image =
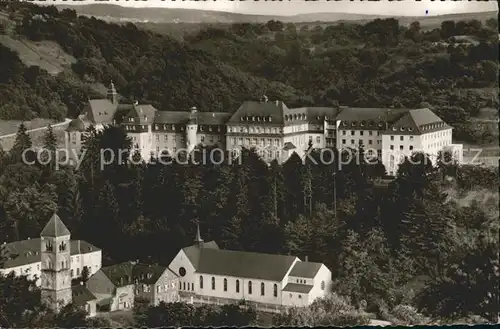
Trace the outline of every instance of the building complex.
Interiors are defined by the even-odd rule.
[[[269,101],[264,95],[260,101],[246,101],[234,113],[197,111],[193,108],[189,111],[159,111],[150,105],[130,104],[119,104],[116,88],[111,82],[106,99],[89,100],[82,115],[70,122],[65,135],[66,150],[73,157],[78,156],[86,130],[90,126],[100,129],[107,125],[121,125],[132,140],[132,152],[138,152],[145,161],[158,156],[167,150],[171,155],[183,150],[190,152],[198,145],[211,146],[236,154],[243,148],[255,148],[262,159],[269,162],[275,159],[284,161],[294,152],[303,157],[308,150],[329,148],[346,149],[357,149],[361,146],[367,150],[366,156],[378,156],[386,168],[387,173],[392,176],[396,174],[398,165],[401,159],[417,151],[428,154],[434,164],[440,151],[449,150],[459,163],[462,158],[462,145],[452,143],[452,129],[428,108],[410,109],[354,108],[345,106],[288,108],[282,101]]]
[[[304,261],[296,257],[287,255],[278,255],[219,249],[215,241],[203,242],[198,229],[194,245],[181,249],[168,266],[145,264],[133,261],[102,267],[102,251],[85,241],[71,239],[71,233],[55,213],[50,219],[38,238],[2,244],[2,258],[5,259],[0,270],[0,275],[25,275],[40,287],[42,301],[55,310],[70,303],[84,307],[91,317],[101,312],[132,309],[138,297],[152,305],[181,301],[190,303],[215,304],[237,303],[243,300],[254,305],[257,309],[276,312],[291,306],[306,306],[331,291],[331,272],[324,264]],[[82,277],[86,271],[86,278]]]

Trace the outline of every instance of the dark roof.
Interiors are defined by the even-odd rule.
[[[199,263],[200,252],[199,251],[199,247],[195,245],[192,246],[183,248],[184,253],[185,253],[190,260],[194,267],[197,268],[197,267]],[[209,242],[203,242],[202,246],[200,247],[204,248],[215,249],[219,249],[219,248],[215,241],[211,241]]]
[[[288,283],[283,289],[283,291],[289,292],[302,293],[306,294],[310,292],[313,287],[313,285],[308,285],[292,283]]]
[[[265,122],[268,124],[284,124],[284,112],[289,110],[287,106],[281,101],[274,101],[263,102],[251,101],[247,101],[242,104],[238,109],[231,117],[228,123],[235,123],[233,124],[244,122],[245,124],[252,123],[258,123]],[[256,121],[251,120],[255,118]],[[243,117],[244,121],[241,121]],[[258,117],[260,121],[257,121]]]
[[[341,110],[341,108],[331,107],[304,107],[298,108],[289,109],[284,113],[285,125],[292,125],[296,124],[300,122],[304,122],[315,124],[323,124],[324,120],[334,121]]]
[[[97,299],[85,285],[78,285],[72,287],[72,303],[79,306],[84,305],[89,301],[95,300]]]
[[[46,236],[49,237],[57,237],[66,236],[70,235],[70,232],[64,224],[56,213],[54,213],[42,231],[40,235],[42,237]]]
[[[5,259],[2,265],[4,269],[36,263],[41,261],[41,238],[36,238],[34,239],[30,239],[7,243],[1,246],[1,250]],[[71,255],[75,255],[84,254],[101,250],[85,241],[79,240],[70,240],[70,249]]]
[[[186,124],[190,119],[191,113],[187,111],[158,111],[155,113],[154,122],[156,124]],[[198,124],[209,125],[223,125],[230,119],[231,115],[230,113],[222,112],[197,112],[196,116]]]
[[[297,258],[293,256],[269,254],[239,251],[224,250],[212,248],[197,248],[192,246],[188,248],[183,249],[199,273],[255,279],[274,281],[281,281]],[[190,249],[188,254],[185,249]]]
[[[87,116],[93,123],[98,124],[111,124],[117,109],[118,105],[113,103],[107,99],[93,99],[89,101],[87,107]]]
[[[163,273],[168,269],[173,275],[177,275],[166,267],[159,265],[150,265],[132,262],[125,262],[118,264],[101,268],[102,272],[109,278],[116,287],[120,287],[136,283],[155,284]]]
[[[154,122],[156,112],[158,112],[158,110],[151,105],[141,105],[137,104],[139,105],[133,105],[129,112],[123,117],[126,118],[133,118],[135,124],[150,124]]]
[[[309,278],[314,278],[317,273],[322,265],[321,263],[309,262],[296,262],[289,275],[292,276],[296,277]]]
[[[283,150],[287,151],[288,150],[296,149],[295,145],[291,142],[286,142],[283,148]]]
[[[69,132],[76,131],[83,132],[89,127],[90,123],[86,117],[84,116],[86,115],[80,115],[78,118],[74,119],[69,123],[67,129],[65,130]]]

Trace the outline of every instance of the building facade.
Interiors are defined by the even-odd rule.
[[[401,159],[417,151],[428,153],[434,163],[439,152],[445,150],[450,151],[459,162],[462,158],[462,145],[452,143],[452,128],[444,122],[429,109],[395,109],[338,107],[319,107],[289,108],[281,101],[269,101],[265,96],[259,101],[246,101],[233,114],[222,112],[199,112],[194,108],[189,111],[159,111],[150,105],[128,104],[119,104],[116,90],[112,83],[108,91],[107,99],[90,100],[82,115],[70,123],[66,132],[66,147],[70,155],[77,156],[80,151],[85,130],[91,125],[99,129],[108,124],[121,124],[132,140],[132,154],[137,151],[146,162],[153,156],[157,158],[166,152],[174,155],[181,150],[191,152],[196,145],[213,146],[236,156],[243,148],[250,149],[254,147],[263,160],[269,162],[275,159],[285,161],[291,154],[296,153],[303,158],[309,149],[335,148],[339,149],[358,148],[362,146],[367,149],[366,155],[380,157],[389,175],[394,176]]]
[[[169,266],[179,277],[179,295],[183,301],[194,303],[204,303],[219,304],[236,303],[243,300],[254,305],[259,309],[276,312],[290,306],[307,306],[315,300],[328,294],[331,290],[331,271],[323,264],[311,262],[303,262],[295,256],[279,255],[227,250],[220,250],[214,241],[206,243],[200,238],[199,229],[194,246],[183,248],[174,258]]]
[[[31,239],[3,244],[2,249],[4,260],[0,273],[6,275],[12,272],[17,275],[26,275],[28,279],[35,280],[41,291],[41,298],[43,302],[56,311],[66,304],[73,303],[86,309],[91,316],[95,314],[95,298],[85,286],[72,286],[72,279],[78,277],[75,272],[81,273],[86,266],[90,275],[101,267],[101,250],[83,241],[70,239],[70,232],[56,213],[50,219],[42,231],[39,239]]]

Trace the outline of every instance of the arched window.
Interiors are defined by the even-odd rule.
[[[250,280],[248,283],[248,294],[252,294],[252,283]]]
[[[215,279],[213,276],[211,280],[212,286],[212,290],[215,290]]]
[[[240,289],[240,284],[239,280],[236,280],[236,292],[239,293]]]
[[[261,296],[264,296],[265,294],[265,285],[262,281],[261,286]]]
[[[199,279],[200,289],[203,289],[203,276],[200,275]]]
[[[224,277],[223,284],[224,291],[227,291],[227,279],[225,278]]]
[[[322,281],[321,284],[321,290],[325,290],[325,281]]]
[[[278,289],[277,284],[274,284],[273,290],[274,297],[277,297],[278,295]]]

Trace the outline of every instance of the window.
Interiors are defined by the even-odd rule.
[[[393,141],[394,141],[394,136],[390,136],[390,140]]]
[[[317,142],[319,144],[321,141],[321,137],[319,136],[317,136],[316,140],[316,144]]]
[[[354,136],[355,135],[355,131],[352,130],[351,132],[351,136]]]
[[[301,299],[302,297],[302,295],[298,295],[298,298]]]
[[[353,138],[351,141],[351,144],[355,144],[355,142]]]
[[[252,294],[252,283],[250,280],[248,283],[248,294]]]
[[[261,296],[264,296],[265,294],[265,285],[262,281],[261,286]]]
[[[370,145],[372,145],[372,140],[369,140],[368,143]]]
[[[342,144],[346,144],[346,140],[344,139],[342,139]]]
[[[240,289],[240,284],[239,280],[236,280],[236,292],[239,293]]]
[[[277,284],[274,284],[273,289],[274,298],[275,297],[279,296],[278,295],[278,291]]]
[[[203,289],[203,276],[200,275],[199,280],[200,289]]]
[[[223,283],[224,287],[223,285],[224,288],[224,291],[227,291],[227,280],[225,277]]]
[[[195,291],[194,290],[194,283],[191,283],[191,290]]]
[[[186,284],[187,283],[183,282],[183,290],[186,290]]]
[[[346,136],[344,135],[346,135],[346,131],[344,131],[346,130],[342,131],[342,135]]]
[[[404,136],[400,136],[400,141],[404,141]]]
[[[409,140],[412,141],[414,140],[414,136],[409,136]]]
[[[411,144],[409,147],[409,150],[413,150],[413,146]]]
[[[372,137],[373,132],[371,131],[368,132],[370,137],[371,135]]]
[[[78,267],[76,271],[77,275],[78,277],[80,274],[80,270]]]
[[[212,286],[212,290],[215,290],[215,279],[216,278],[212,277],[211,282]]]
[[[403,150],[404,148],[404,146],[402,145],[400,145],[400,150]]]
[[[390,145],[390,149],[393,150],[394,150],[394,145]]]
[[[321,290],[325,290],[325,281],[322,281],[321,284]]]
[[[360,131],[360,136],[363,136],[364,135],[364,131]]]
[[[204,142],[205,138],[204,136],[201,136],[201,142]]]
[[[74,277],[74,271],[75,270],[71,269],[71,277]]]
[[[180,267],[179,270],[179,274],[182,278],[183,277],[186,275],[186,271],[184,267]]]

